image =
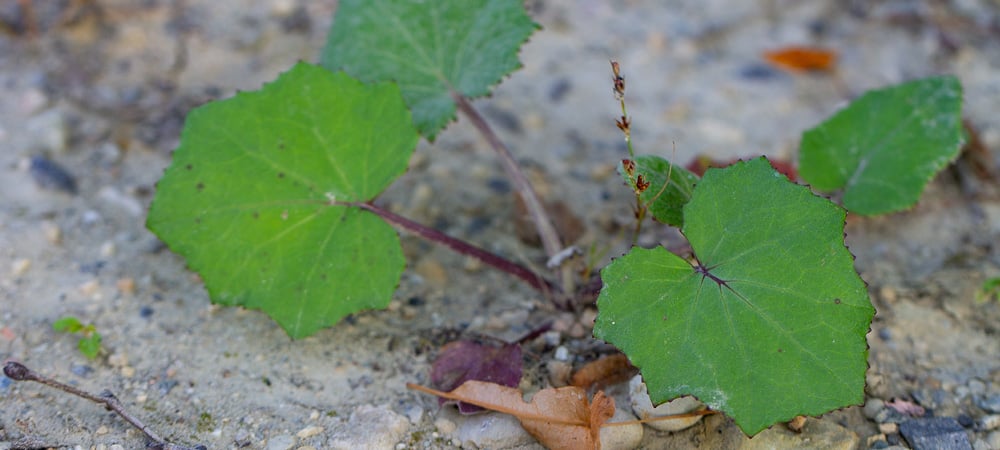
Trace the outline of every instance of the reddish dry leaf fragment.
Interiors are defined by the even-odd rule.
[[[694,159],[685,166],[685,168],[700,177],[704,175],[705,171],[710,168],[719,168],[728,166],[742,159],[736,158],[726,161],[719,161],[705,155],[697,155]],[[794,181],[798,179],[797,170],[791,162],[776,159],[768,158],[769,162],[774,169],[783,174],[791,180]]]
[[[586,389],[593,387],[600,389],[604,387],[626,381],[635,375],[636,369],[629,361],[627,357],[623,354],[618,353],[588,363],[575,372],[571,379],[570,384],[576,386]]]
[[[431,384],[438,389],[450,391],[460,386],[467,381],[473,380],[494,382],[506,386],[518,386],[522,373],[522,354],[519,344],[490,344],[464,340],[459,340],[443,346],[431,367]],[[479,407],[459,402],[458,406],[460,413],[469,414],[480,411]],[[439,398],[439,405],[449,401]]]
[[[900,413],[909,415],[915,417],[923,417],[926,412],[924,408],[910,401],[898,399],[892,399],[884,404]]]
[[[773,51],[765,52],[763,56],[769,62],[782,69],[793,72],[818,71],[828,71],[833,69],[838,55],[833,51],[816,47],[790,46]]]
[[[600,392],[595,395],[593,403],[589,402],[585,391],[581,388],[572,386],[555,389],[551,388],[539,391],[532,398],[530,403],[523,401],[522,394],[518,389],[480,381],[468,381],[451,392],[443,392],[408,383],[407,387],[451,400],[467,403],[515,416],[526,430],[547,448],[557,450],[600,449],[599,429],[615,412],[614,400]]]

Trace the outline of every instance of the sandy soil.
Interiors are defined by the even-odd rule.
[[[292,342],[275,323],[259,312],[212,306],[198,278],[144,228],[145,212],[190,107],[256,87],[300,60],[317,60],[336,3],[283,0],[148,2],[106,1],[95,11],[79,1],[37,2],[33,32],[27,32],[14,1],[0,6],[4,27],[0,48],[0,359],[16,359],[43,373],[95,392],[108,388],[155,430],[172,441],[218,448],[448,448],[461,442],[446,433],[460,419],[439,410],[434,398],[405,389],[406,382],[426,383],[435,349],[458,334],[514,339],[552,318],[571,329],[572,318],[556,313],[529,287],[408,235],[403,239],[409,267],[389,310],[363,313],[307,339]],[[533,16],[543,27],[522,50],[523,67],[498,88],[493,97],[475,102],[537,180],[543,197],[565,201],[585,226],[578,244],[606,246],[610,257],[625,251],[630,220],[629,193],[612,171],[624,154],[607,60],[619,59],[625,72],[637,151],[684,162],[701,153],[720,159],[761,154],[793,158],[800,133],[863,90],[930,74],[953,73],[962,78],[966,95],[965,113],[988,149],[1000,149],[1000,88],[999,3],[973,0],[914,5],[910,2],[676,1],[539,1],[529,2]],[[910,212],[848,221],[847,240],[878,311],[870,337],[869,399],[913,399],[943,416],[989,417],[976,400],[1000,393],[1000,302],[975,303],[972,296],[984,279],[1000,274],[1000,209],[995,182],[950,169],[934,180],[920,204]],[[382,202],[414,219],[534,266],[544,264],[541,250],[517,240],[511,220],[513,205],[497,161],[467,123],[458,121],[435,144],[422,143],[408,173],[383,196]],[[0,450],[26,443],[42,448],[141,448],[144,439],[120,419],[94,405],[47,388],[0,378]],[[825,45],[841,53],[836,75],[791,75],[769,68],[759,57],[763,51],[791,44]],[[710,447],[709,434],[734,435],[732,423],[718,417],[681,433],[645,432],[643,448]],[[104,338],[102,356],[91,362],[78,353],[74,337],[54,332],[50,323],[69,314],[95,325]],[[76,193],[40,184],[28,168],[37,155],[63,165],[75,177]],[[837,424],[856,434],[861,448],[877,427],[857,406],[827,415],[819,422]],[[525,384],[538,388],[549,378],[544,368],[556,345],[531,345]],[[576,365],[594,356],[594,344],[579,327],[560,336]],[[977,449],[1000,444],[1000,432],[972,424],[966,433]],[[639,241],[647,246],[673,239],[671,232],[649,226]]]

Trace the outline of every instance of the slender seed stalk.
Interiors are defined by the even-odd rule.
[[[639,235],[641,231],[647,208],[642,202],[640,196],[642,190],[644,190],[641,174],[638,179],[634,178],[634,165],[633,161],[635,157],[631,137],[631,130],[630,128],[631,120],[628,115],[625,100],[625,80],[620,71],[620,66],[617,61],[611,60],[610,62],[613,74],[613,91],[615,99],[619,101],[622,114],[620,118],[615,120],[617,127],[623,132],[629,156],[628,160],[623,161],[623,164],[633,163],[633,169],[630,171],[628,166],[625,167],[626,173],[634,186],[635,202],[634,210],[636,222],[631,245],[636,245]]]
[[[459,110],[463,113],[497,153],[504,168],[512,182],[516,191],[521,197],[535,224],[546,255],[550,258],[562,250],[562,244],[558,234],[536,193],[508,149],[493,131],[482,116],[472,106],[465,97],[453,91],[452,96]]]

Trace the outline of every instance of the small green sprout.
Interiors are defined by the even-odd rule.
[[[81,353],[89,359],[95,359],[100,351],[100,346],[102,338],[93,324],[82,324],[76,317],[68,316],[55,321],[52,326],[55,331],[70,333],[80,333],[82,336],[78,342],[78,348]]]
[[[994,277],[986,280],[975,294],[975,299],[977,303],[984,303],[991,299],[995,299],[1000,302],[1000,277]]]

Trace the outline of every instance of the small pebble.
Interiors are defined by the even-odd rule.
[[[886,436],[883,434],[876,434],[868,437],[866,443],[869,449],[884,448],[888,447],[888,443],[886,441]]]
[[[894,423],[883,423],[878,426],[880,433],[888,435],[888,434],[897,433],[898,431],[898,424]]]
[[[549,87],[548,94],[549,100],[553,102],[560,102],[572,89],[572,84],[568,78],[563,77],[558,79]]]
[[[77,194],[77,186],[74,177],[65,169],[56,163],[40,156],[31,157],[29,172],[37,185],[44,189],[60,191],[70,194]]]
[[[975,401],[976,405],[985,411],[991,413],[1000,413],[1000,394],[992,394],[984,396],[978,396]]]
[[[897,294],[896,290],[888,286],[882,286],[879,290],[879,296],[888,303],[894,303],[897,299]]]
[[[129,364],[129,360],[127,354],[120,351],[113,354],[108,357],[108,364],[114,367],[118,367],[118,368],[126,366]]]
[[[180,383],[176,380],[165,380],[157,383],[157,388],[161,395],[166,395],[174,388]]]
[[[976,395],[983,395],[986,391],[986,386],[984,382],[980,380],[976,379],[971,379],[968,383],[969,390],[971,394]],[[997,394],[997,400],[1000,401],[1000,394]]]
[[[318,426],[310,426],[305,428],[304,428],[296,433],[296,436],[300,438],[300,439],[304,439],[315,436],[323,432],[325,428]]]
[[[101,246],[99,250],[101,257],[106,259],[114,256],[116,251],[116,247],[114,243],[110,241],[105,241]]]
[[[555,351],[554,358],[559,361],[568,361],[570,356],[569,351],[565,346],[559,346]]]
[[[42,231],[46,239],[50,244],[57,245],[61,243],[62,234],[59,226],[51,221],[43,221],[41,225]]]
[[[422,277],[425,282],[433,287],[442,287],[446,285],[448,280],[448,276],[446,271],[441,264],[432,258],[423,258],[414,266],[414,271]]]
[[[876,398],[872,398],[867,400],[863,408],[863,412],[864,416],[870,419],[874,420],[878,414],[884,407],[884,401],[880,399]]]
[[[443,435],[450,435],[454,433],[457,428],[457,424],[450,420],[443,418],[439,418],[433,422],[437,430]]]
[[[125,366],[120,369],[121,375],[126,378],[131,378],[135,375],[136,371],[137,370],[133,367],[129,366]]]
[[[288,450],[292,448],[295,444],[295,437],[288,435],[280,435],[269,438],[267,442],[266,450]]]
[[[107,427],[102,425],[95,431],[95,434],[100,435],[104,435],[108,433],[109,433],[109,429]]]
[[[116,284],[118,291],[125,295],[133,295],[135,292],[135,280],[130,277],[126,277],[117,279]]]
[[[27,273],[31,266],[31,259],[22,258],[22,259],[15,260],[12,265],[11,274],[14,278],[21,277]]]
[[[768,66],[758,63],[753,63],[753,64],[743,67],[739,72],[740,77],[750,80],[758,81],[769,80],[777,77],[780,73]]]
[[[996,429],[1000,428],[1000,415],[989,415],[981,418],[980,423],[983,430],[987,431]]]
[[[142,308],[141,306],[139,313],[140,313],[140,317],[148,319],[149,318],[153,316],[154,312],[155,312],[153,308],[148,306],[143,306]]]
[[[81,365],[75,364],[71,366],[71,372],[76,375],[82,377],[86,377],[91,374],[94,370],[93,368],[87,365]]]
[[[87,282],[80,285],[80,294],[82,294],[86,297],[92,297],[96,298],[102,286],[95,280],[91,280]]]
[[[886,342],[891,341],[891,331],[889,328],[883,327],[878,330],[878,335],[881,340]]]
[[[959,414],[956,418],[960,425],[965,428],[969,428],[973,426],[975,422],[972,417],[966,414]]]

